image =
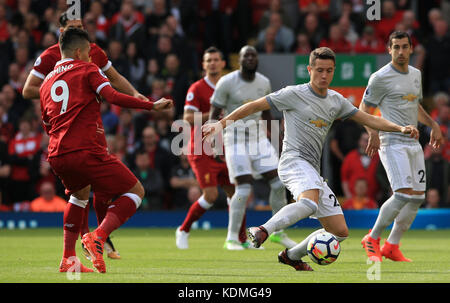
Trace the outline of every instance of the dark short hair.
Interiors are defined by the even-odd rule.
[[[309,64],[310,66],[314,66],[316,60],[319,59],[325,60],[328,59],[333,61],[335,65],[336,61],[336,56],[334,52],[334,51],[327,47],[321,47],[313,50],[310,54],[309,60]]]
[[[61,52],[64,52],[65,50],[74,49],[81,46],[85,41],[89,42],[89,38],[88,33],[84,30],[78,28],[70,27],[68,29],[63,32],[60,36],[59,41]]]
[[[223,59],[224,57],[222,52],[216,47],[215,46],[211,46],[209,47],[204,51],[204,55],[212,53],[219,53],[220,56],[223,61]]]
[[[395,31],[391,33],[389,37],[389,47],[393,46],[392,45],[392,41],[393,39],[397,39],[408,38],[409,45],[411,46],[412,44],[411,38],[409,34],[407,32],[401,31]]]

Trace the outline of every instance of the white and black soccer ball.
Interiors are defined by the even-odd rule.
[[[340,251],[340,244],[334,235],[328,232],[322,232],[312,237],[309,241],[307,247],[307,253],[311,260],[320,265],[327,265],[333,263],[338,258]]]

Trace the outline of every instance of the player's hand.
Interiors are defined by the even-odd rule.
[[[445,140],[443,136],[440,128],[438,124],[437,123],[433,125],[430,135],[430,139],[429,143],[434,149],[438,149],[443,143],[444,145],[444,140]]]
[[[172,108],[173,106],[173,101],[170,99],[162,98],[160,99],[154,103],[153,108],[153,110],[158,111],[160,111]]]
[[[137,98],[144,101],[149,101],[149,99],[143,95],[137,92],[133,95],[136,99]]]
[[[208,123],[203,125],[202,128],[202,132],[203,136],[202,141],[207,140],[207,141],[211,142],[212,138],[221,131],[222,131],[222,126],[219,120],[218,122],[212,123]]]
[[[404,134],[409,134],[411,138],[413,138],[417,140],[419,137],[419,132],[416,127],[411,125],[408,125],[401,128],[401,132]]]
[[[368,144],[366,148],[366,152],[368,156],[372,157],[377,154],[378,151],[380,147],[380,141],[379,137],[378,132],[372,132],[374,133],[370,133],[369,136]]]

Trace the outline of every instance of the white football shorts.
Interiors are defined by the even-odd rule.
[[[275,149],[267,138],[261,138],[257,141],[253,139],[250,144],[248,141],[240,140],[232,144],[225,144],[225,155],[230,181],[234,185],[236,176],[251,175],[257,179],[261,178],[261,174],[278,169],[278,160],[279,162],[278,154]]]
[[[392,189],[394,191],[403,188],[411,188],[416,191],[426,191],[426,176],[424,154],[421,145],[418,143],[413,145],[399,144],[381,145],[379,152],[380,159],[384,167]]]
[[[319,202],[317,211],[310,218],[318,218],[327,217],[335,215],[343,214],[341,207],[336,196],[329,187],[326,182],[314,168],[310,163],[298,157],[287,156],[285,157],[281,157],[278,172],[280,179],[286,187],[293,195],[296,201],[302,192],[313,189],[319,189]]]

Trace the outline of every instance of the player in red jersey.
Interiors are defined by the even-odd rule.
[[[53,69],[55,65],[61,58],[59,44],[57,43],[44,51],[37,59],[28,77],[24,86],[23,93],[24,98],[31,99],[39,99],[39,89],[44,79]],[[104,51],[94,43],[90,44],[91,49],[89,53],[89,61],[97,65],[106,75],[110,81],[112,86],[120,92],[148,101],[146,97],[142,95],[121,75],[117,71],[112,65]],[[100,224],[104,217],[108,206],[108,202],[113,198],[104,193],[94,192],[93,199],[93,205],[96,212],[98,224]],[[80,19],[68,19],[65,12],[60,17],[60,33],[64,32],[67,28],[72,27],[83,29],[83,25]],[[109,237],[105,246],[108,257],[115,259],[119,259],[120,257]],[[89,231],[88,220],[89,207],[85,207],[85,215],[80,233],[80,237]],[[99,131],[103,131],[101,116],[98,121]],[[86,257],[89,258],[89,254],[83,248]],[[104,140],[100,136],[98,140]]]
[[[139,206],[144,195],[144,190],[141,184],[129,169],[116,157],[108,153],[104,132],[99,131],[100,103],[97,98],[98,94],[112,104],[124,107],[151,110],[164,110],[173,106],[172,100],[162,98],[156,102],[145,101],[118,92],[112,88],[108,79],[97,65],[88,62],[90,46],[87,32],[77,28],[69,28],[60,35],[61,60],[56,63],[54,70],[47,75],[40,89],[42,119],[45,130],[49,135],[48,160],[54,172],[62,181],[70,198],[64,213],[64,245],[63,256],[60,267],[60,272],[66,272],[78,263],[81,272],[93,271],[81,265],[76,257],[75,248],[82,222],[84,210],[87,204],[91,190],[101,192],[118,198],[110,203],[105,217],[98,228],[82,237],[82,242],[90,254],[94,267],[101,273],[107,272],[103,256],[104,243],[111,232],[119,227],[131,217]]]
[[[202,142],[201,125],[209,119],[210,99],[215,89],[215,85],[220,78],[225,64],[222,53],[216,47],[210,47],[204,52],[202,65],[206,74],[205,77],[192,84],[187,93],[183,119],[191,125],[191,135],[190,139],[188,161],[195,174],[203,193],[201,197],[195,202],[191,206],[182,225],[177,228],[176,233],[176,244],[179,249],[187,249],[189,232],[192,224],[196,221],[211,207],[218,197],[218,184],[224,190],[228,197],[232,196],[234,192],[234,186],[230,183],[227,168],[225,161],[212,155],[210,151],[203,150]],[[245,230],[245,216],[241,227],[240,240],[243,244],[242,249],[248,246]],[[196,124],[195,118],[199,120]],[[195,142],[195,138],[200,139]]]

